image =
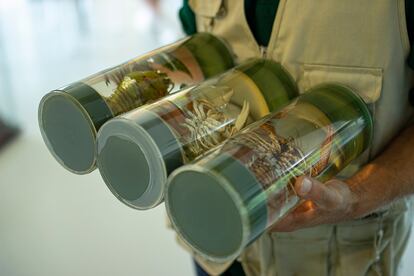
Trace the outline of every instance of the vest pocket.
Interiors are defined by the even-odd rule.
[[[411,222],[408,218],[408,212],[403,212],[396,214],[388,213],[384,213],[382,217],[378,217],[351,221],[337,225],[336,238],[337,262],[334,267],[334,275],[396,275],[397,270],[409,236]]]
[[[316,275],[321,276],[329,274],[329,267],[331,251],[330,243],[333,236],[333,232],[334,226],[330,225],[322,225],[320,226],[304,229],[293,232],[281,233],[275,232],[270,234],[273,246],[272,251],[274,260],[272,264],[276,275]]]
[[[382,251],[385,244],[389,242],[389,236],[383,237],[379,243],[377,242],[378,238],[378,231],[384,231],[379,218],[371,219],[352,222],[338,225],[336,235],[337,262],[334,267],[335,275],[371,275],[372,272],[379,269],[375,267],[378,261],[377,258],[376,250]]]
[[[299,87],[302,92],[322,83],[332,82],[345,85],[355,90],[367,104],[375,103],[381,96],[383,76],[383,71],[381,68],[363,67],[340,66],[332,65],[310,64],[304,64],[302,74],[298,80]]]

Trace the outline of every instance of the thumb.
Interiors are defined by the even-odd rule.
[[[344,187],[339,187],[346,184],[336,180],[332,180],[324,184],[312,178],[306,176],[302,176],[297,178],[295,184],[295,189],[299,197],[303,199],[312,201],[318,208],[323,209],[336,209],[344,204],[346,193]],[[349,191],[348,187],[345,188]]]

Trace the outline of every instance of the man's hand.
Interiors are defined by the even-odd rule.
[[[273,226],[270,231],[287,232],[323,224],[329,224],[363,217],[400,198],[414,193],[414,171],[413,167],[414,161],[414,124],[403,131],[389,146],[383,153],[370,163],[365,166],[355,175],[345,181],[333,180],[323,183],[308,177],[297,177],[294,187],[299,197],[304,200],[301,204]]]
[[[293,231],[301,228],[305,228],[322,224],[329,224],[352,219],[356,217],[353,211],[358,199],[356,193],[352,192],[347,183],[335,179],[329,181],[324,184],[312,178],[302,176],[297,178],[294,188],[299,197],[304,200],[299,206],[289,213],[280,221],[272,227],[271,231],[277,231],[282,232]]]

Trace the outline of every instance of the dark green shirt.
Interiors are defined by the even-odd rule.
[[[244,10],[245,8],[246,19],[255,38],[259,45],[266,46],[269,41],[274,21],[279,3],[279,0],[245,0]],[[183,7],[179,10],[179,15],[184,31],[189,35],[196,32],[196,25],[195,16],[188,4],[188,0],[184,0]],[[405,0],[406,8],[406,16],[408,33],[411,46],[414,42],[414,1],[409,0]],[[414,69],[414,51],[411,51],[407,61],[410,67]]]

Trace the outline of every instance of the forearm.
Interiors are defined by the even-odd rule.
[[[414,126],[410,126],[401,133],[388,147],[381,155],[365,166],[354,176],[350,178],[347,182],[356,197],[352,212],[355,218],[362,217],[391,202],[404,196],[414,194]]]

